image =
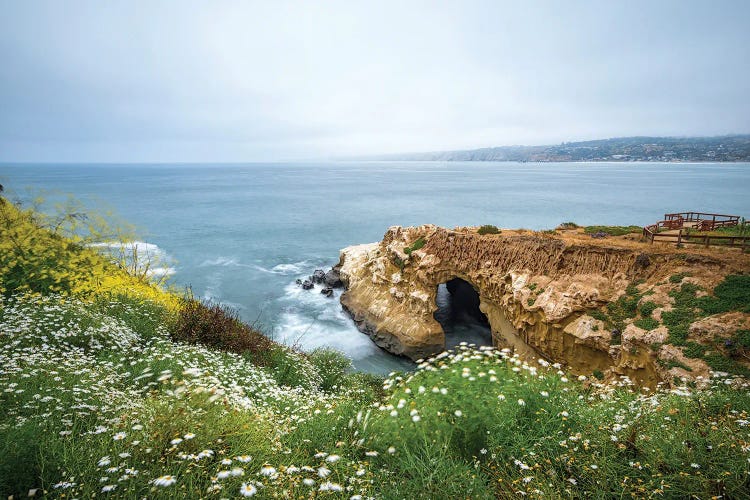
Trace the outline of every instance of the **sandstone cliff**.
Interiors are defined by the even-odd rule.
[[[340,301],[358,325],[378,345],[393,353],[416,359],[439,353],[446,345],[442,327],[435,319],[437,285],[458,277],[470,283],[479,294],[480,308],[489,321],[495,346],[509,346],[529,357],[541,357],[564,364],[573,372],[588,375],[601,372],[602,376],[626,375],[641,384],[653,386],[660,380],[671,380],[674,376],[697,379],[709,377],[710,369],[704,360],[683,354],[685,343],[700,343],[701,334],[710,346],[726,322],[720,317],[705,317],[689,326],[690,340],[679,336],[681,347],[673,345],[678,332],[673,314],[670,318],[673,331],[662,324],[661,315],[675,308],[674,292],[687,283],[697,296],[711,290],[728,275],[750,272],[750,256],[733,251],[687,250],[644,244],[621,238],[597,241],[581,234],[546,234],[527,231],[505,231],[498,235],[479,235],[473,228],[448,229],[429,225],[408,228],[390,227],[380,243],[348,247],[340,253],[341,276],[347,288]],[[727,335],[750,325],[750,313],[732,313],[733,325]],[[406,249],[425,244],[409,253]]]

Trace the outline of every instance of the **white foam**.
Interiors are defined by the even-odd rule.
[[[88,245],[90,247],[124,251],[130,254],[137,253],[135,254],[158,255],[166,255],[166,253],[155,244],[141,241],[128,241],[124,242],[106,242],[92,243]]]
[[[307,260],[294,263],[284,263],[276,265],[270,269],[264,267],[259,265],[254,265],[253,267],[258,270],[267,273],[271,274],[284,275],[301,275],[303,270],[308,266]]]
[[[223,267],[236,266],[243,266],[236,258],[219,256],[219,258],[213,259],[204,260],[198,267],[219,266]]]
[[[274,338],[278,341],[291,345],[296,345],[307,351],[322,347],[328,347],[336,349],[344,353],[352,359],[362,359],[379,353],[379,348],[365,335],[358,331],[341,310],[341,314],[332,322],[330,316],[313,318],[294,312],[285,312],[280,315],[279,321],[274,331]]]
[[[289,345],[296,345],[306,351],[321,347],[330,347],[338,350],[355,360],[380,354],[379,349],[369,338],[358,330],[350,318],[343,310],[339,301],[341,290],[335,290],[331,298],[319,293],[324,286],[317,284],[310,290],[305,290],[300,286],[293,282],[284,287],[284,296],[278,300],[287,305],[280,315],[273,331],[275,339]]]
[[[172,265],[174,260],[162,249],[155,244],[141,241],[112,241],[106,242],[91,243],[87,246],[98,249],[105,255],[118,262],[124,263],[129,268],[133,268],[137,272],[143,272],[145,269],[146,275],[152,277],[164,277],[172,275],[177,271]]]
[[[171,276],[176,272],[175,268],[171,267],[155,267],[157,268],[152,268],[148,270],[146,274],[150,277],[160,277]]]
[[[308,264],[305,260],[301,262],[293,263],[279,264],[273,267],[271,271],[279,274],[283,274],[287,275],[292,274],[300,274],[303,268]]]

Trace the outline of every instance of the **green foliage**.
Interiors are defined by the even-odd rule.
[[[677,273],[669,277],[669,282],[675,284],[682,282],[682,280],[686,277],[690,276],[690,273]]]
[[[641,314],[644,318],[651,317],[654,310],[658,307],[657,304],[652,301],[643,301],[639,306],[639,310]]]
[[[743,330],[737,330],[733,338],[733,342],[738,346],[744,349],[750,349],[750,330],[741,329]]]
[[[559,225],[557,229],[564,230],[576,229],[580,227],[579,225],[573,222],[564,222]]]
[[[615,328],[621,331],[625,329],[625,320],[636,317],[638,303],[643,295],[638,292],[636,284],[632,284],[627,287],[625,294],[621,296],[615,301],[607,304],[608,322]]]
[[[286,346],[277,344],[270,347],[264,360],[267,364],[275,379],[279,385],[291,387],[299,387],[308,390],[319,390],[322,382],[322,377],[317,373],[313,364],[304,353],[297,352]]]
[[[405,263],[399,256],[394,254],[392,257],[392,260],[395,266],[396,265],[402,272],[405,266]]]
[[[659,359],[658,362],[661,366],[665,367],[666,369],[679,368],[683,369],[689,372],[694,371],[690,367],[681,362],[677,360],[673,359],[666,361]],[[679,381],[678,384],[679,386]]]
[[[729,275],[718,285],[713,289],[713,296],[704,297],[699,300],[699,307],[704,310],[707,314],[714,314],[732,311],[737,311],[750,313],[750,275]]]
[[[592,373],[592,374],[595,378],[599,380],[603,380],[604,378],[604,374],[599,370],[594,370]]]
[[[494,234],[500,234],[501,230],[496,226],[492,225],[483,225],[478,228],[477,232],[479,235]]]
[[[529,297],[527,300],[527,304],[529,307],[533,306],[536,300],[535,298]]]
[[[660,324],[658,321],[650,317],[644,317],[646,318],[641,318],[634,321],[635,326],[647,331],[653,330],[653,329],[657,328]]]
[[[587,314],[597,320],[604,322],[605,324],[609,321],[608,317],[605,312],[599,309],[592,309],[587,312]]]
[[[687,338],[690,324],[697,318],[696,303],[696,293],[699,289],[696,285],[689,283],[683,283],[679,290],[673,290],[669,294],[674,300],[674,308],[670,311],[664,311],[662,314],[662,321],[669,331],[669,342],[675,345],[685,345]]]
[[[411,255],[412,252],[420,249],[423,248],[426,243],[426,241],[423,237],[419,237],[417,240],[412,243],[409,247],[404,247],[404,253],[408,254],[406,255]]]
[[[332,349],[319,348],[312,351],[308,356],[310,361],[320,376],[322,381],[320,386],[321,390],[329,392],[338,388],[346,381],[347,373],[352,367],[351,360],[342,353]]]
[[[739,375],[746,378],[750,378],[750,369],[734,360],[716,351],[713,351],[706,354],[703,358],[706,362],[713,370],[736,375]]]
[[[702,358],[705,354],[707,350],[707,347],[702,345],[695,342],[686,342],[683,352],[687,357],[694,358]]]
[[[601,232],[608,234],[612,236],[621,236],[627,234],[636,233],[640,234],[643,230],[643,228],[639,226],[602,226],[588,226],[584,227],[584,232],[587,234],[593,234]]]

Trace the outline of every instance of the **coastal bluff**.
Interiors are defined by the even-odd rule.
[[[508,347],[526,357],[538,357],[561,364],[574,373],[612,378],[626,376],[640,385],[652,386],[678,377],[693,380],[710,379],[711,367],[699,356],[686,356],[685,345],[698,345],[728,356],[716,339],[729,341],[735,332],[750,328],[749,312],[727,311],[693,318],[688,313],[680,324],[685,293],[696,299],[707,295],[729,276],[750,274],[750,255],[727,249],[681,249],[665,245],[651,245],[639,242],[635,235],[597,239],[578,231],[537,232],[526,230],[504,230],[499,234],[479,234],[476,227],[448,229],[431,225],[416,227],[390,227],[381,242],[347,247],[341,251],[338,266],[346,289],[340,301],[360,329],[385,350],[417,361],[445,350],[445,333],[435,317],[438,285],[460,279],[470,284],[478,295],[479,308],[489,322],[495,347]]]

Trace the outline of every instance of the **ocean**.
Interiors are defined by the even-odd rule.
[[[380,240],[389,226],[431,223],[447,227],[492,224],[500,227],[551,228],[569,220],[582,225],[642,225],[661,220],[665,213],[691,210],[750,216],[750,164],[602,163],[393,162],[331,162],[327,163],[188,164],[130,164],[0,165],[0,181],[9,197],[25,200],[42,193],[50,203],[72,194],[93,209],[110,209],[137,227],[142,248],[162,257],[162,270],[178,287],[190,287],[195,296],[218,301],[239,311],[243,318],[278,340],[307,349],[328,345],[346,353],[359,370],[382,373],[412,367],[411,363],[382,351],[354,326],[339,304],[337,291],[333,298],[299,288],[294,281],[336,264],[341,247]],[[451,342],[484,337],[486,333],[469,327],[451,333]]]

